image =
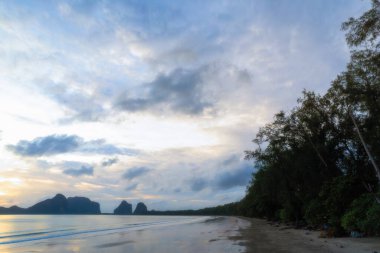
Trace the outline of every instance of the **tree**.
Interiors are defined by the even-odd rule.
[[[347,211],[354,200],[369,191],[375,193],[379,190],[380,174],[376,166],[380,161],[380,45],[379,41],[380,27],[380,4],[378,0],[373,0],[371,9],[358,18],[351,18],[341,26],[346,32],[347,43],[351,48],[351,58],[346,70],[337,76],[328,92],[322,96],[309,91],[304,91],[296,106],[289,113],[281,112],[276,114],[273,121],[261,128],[253,141],[258,148],[246,152],[246,158],[254,161],[257,171],[253,176],[245,197],[240,204],[245,214],[283,220],[297,221],[304,219],[313,225],[327,222],[334,226],[337,232],[341,227],[341,218]],[[344,221],[349,224],[350,213]]]

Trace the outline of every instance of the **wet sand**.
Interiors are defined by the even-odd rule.
[[[319,238],[320,232],[316,231],[300,230],[293,229],[285,226],[272,225],[264,220],[243,218],[251,223],[249,227],[240,230],[240,235],[232,239],[236,239],[242,241],[240,244],[245,246],[246,253],[323,253],[327,252],[332,253],[369,253],[380,252],[380,238]]]
[[[154,227],[147,229],[137,229],[134,231],[121,231],[109,232],[98,234],[84,234],[66,237],[52,238],[13,245],[0,245],[0,253],[38,252],[61,253],[72,252],[83,252],[132,253],[144,253],[148,252],[163,253],[195,253],[207,252],[214,253],[238,253],[246,251],[242,240],[236,239],[240,234],[240,229],[245,229],[249,227],[250,222],[236,217],[204,217],[203,221],[165,226]]]

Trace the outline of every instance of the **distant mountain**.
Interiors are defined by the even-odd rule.
[[[28,208],[23,208],[16,206],[12,206],[8,208],[0,207],[0,215],[3,214],[100,214],[100,207],[99,203],[92,201],[88,198],[84,197],[70,197],[66,198],[63,194],[58,194],[52,198],[44,200]],[[138,203],[133,213],[132,212],[132,205],[126,201],[124,199],[114,211],[114,215],[189,215],[238,215],[238,203],[232,203],[219,206],[195,210],[190,210],[156,211],[154,210],[148,211],[146,205],[142,202]]]
[[[4,207],[0,207],[0,214],[100,214],[100,207],[99,203],[92,201],[88,198],[84,197],[70,197],[66,198],[63,194],[56,194],[53,198],[44,200],[33,205],[27,208],[22,208],[17,206],[13,206],[8,208]],[[149,213],[145,204],[141,202],[138,203],[133,213],[132,210],[132,205],[126,201],[124,199],[114,211],[114,214],[119,215],[146,215]],[[154,211],[151,213],[154,214]]]
[[[15,206],[8,208],[0,207],[0,214],[100,214],[100,207],[99,203],[91,201],[90,199],[83,197],[72,197],[66,198],[63,194],[58,194],[51,199],[44,200],[28,208],[22,208]]]
[[[54,198],[45,200],[38,203],[26,209],[27,213],[36,214],[64,214],[68,213],[67,200],[65,196],[61,194],[57,194]]]
[[[132,204],[129,204],[127,201],[123,200],[118,207],[114,210],[114,214],[119,215],[132,215]]]
[[[136,209],[135,209],[133,214],[136,215],[144,215],[148,214],[148,212],[147,208],[145,204],[141,202],[139,202],[136,207]]]
[[[68,213],[71,214],[100,214],[100,207],[99,203],[92,201],[89,199],[85,197],[69,197],[68,199],[67,197],[68,209]]]
[[[0,214],[24,214],[26,211],[26,209],[18,207],[19,206],[13,206],[8,208],[2,207],[0,207]]]

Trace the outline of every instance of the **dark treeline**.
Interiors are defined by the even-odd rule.
[[[237,215],[238,213],[238,207],[240,203],[236,202],[237,203],[231,203],[214,207],[205,208],[196,210],[190,210],[192,209],[187,210],[161,211],[152,210],[147,212],[150,215]]]
[[[338,75],[325,95],[320,95],[310,91],[304,91],[296,107],[287,113],[281,111],[274,116],[274,121],[261,128],[253,141],[257,148],[251,151],[246,151],[246,158],[254,161],[256,169],[246,195],[241,202],[231,206],[231,210],[238,214],[296,223],[315,227],[328,226],[333,234],[337,235],[351,231],[359,231],[369,234],[380,234],[380,199],[377,194],[379,190],[379,175],[375,165],[380,163],[380,45],[379,41],[380,27],[380,1],[373,0],[371,9],[358,18],[352,18],[343,24],[342,28],[346,33],[347,42],[351,50],[351,59],[345,71]]]

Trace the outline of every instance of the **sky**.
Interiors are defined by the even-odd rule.
[[[114,1],[76,0],[70,1],[44,0],[12,1],[0,0],[0,206],[18,205],[26,207],[59,193],[69,196],[85,196],[100,203],[102,212],[112,212],[122,199],[135,205],[142,200],[152,210],[172,210],[207,207],[241,200],[254,170],[254,161],[244,161],[244,151],[254,149],[253,139],[259,128],[270,122],[277,111],[292,109],[304,89],[324,93],[338,73],[343,71],[349,59],[349,53],[340,24],[350,17],[360,16],[370,5],[370,1],[350,0],[321,0],[315,1],[293,0],[212,0],[206,1],[136,0]]]

